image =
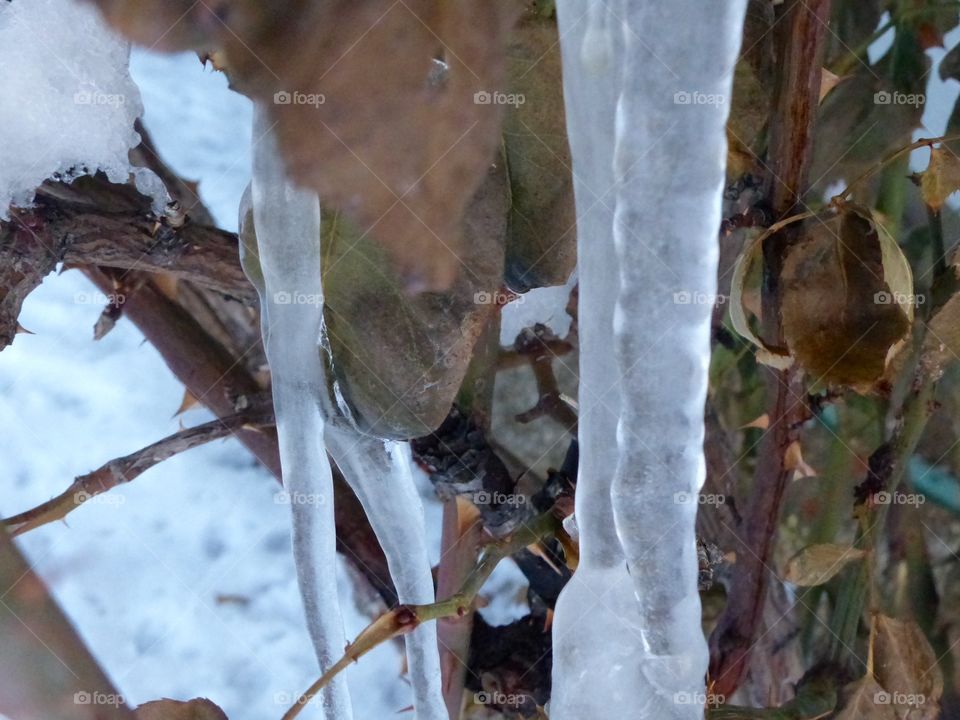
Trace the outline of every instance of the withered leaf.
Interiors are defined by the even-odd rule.
[[[816,586],[826,583],[851,562],[862,559],[866,554],[864,550],[842,545],[828,544],[817,544],[803,549],[789,560],[784,575],[784,580],[793,584],[804,587]]]
[[[960,190],[960,159],[949,148],[942,146],[931,148],[931,155],[928,167],[921,177],[921,191],[924,202],[933,210],[938,211],[942,208],[949,196]]]
[[[907,716],[920,720],[939,717],[939,700],[943,693],[943,676],[938,664],[936,655],[920,627],[914,621],[903,621],[877,614],[874,619],[875,626],[874,654],[875,674],[883,689],[889,694],[891,701],[901,718]]]
[[[508,50],[508,105],[504,119],[503,136],[510,183],[511,202],[505,264],[505,283],[516,292],[525,292],[533,288],[563,284],[567,281],[576,263],[576,231],[570,151],[567,140],[563,94],[559,35],[555,19],[543,17],[536,9],[530,9],[522,18],[512,35]]]
[[[226,715],[219,707],[209,700],[204,698],[198,698],[187,702],[165,699],[146,703],[138,707],[135,712],[136,720],[228,720]]]
[[[498,144],[505,62],[504,43],[520,5],[513,0],[404,0],[280,0],[266,4],[251,0],[223,0],[214,4],[177,0],[95,0],[111,23],[137,41],[164,48],[222,52],[234,88],[267,107],[289,172],[295,181],[318,192],[324,205],[346,213],[361,235],[370,234],[382,244],[409,292],[449,288],[466,263],[460,223],[467,205],[484,178]]]
[[[835,720],[897,720],[898,716],[893,706],[888,700],[889,695],[870,674],[850,684],[844,688],[840,703],[841,710],[833,716]]]
[[[928,322],[922,357],[922,361],[927,372],[937,378],[946,366],[960,359],[960,266],[952,264],[935,285],[934,294],[943,298]]]
[[[495,165],[469,205],[463,224],[469,267],[445,293],[406,294],[383,248],[368,236],[364,237],[341,211],[322,210],[322,246],[325,299],[324,315],[332,360],[330,379],[335,379],[358,424],[367,431],[383,437],[404,438],[423,436],[442,423],[461,385],[478,338],[498,307],[492,301],[500,285],[509,200],[503,163]],[[262,286],[252,211],[247,197],[241,215],[241,256],[245,272],[255,285]]]
[[[817,383],[847,386],[862,392],[868,390],[882,376],[891,350],[907,335],[913,315],[912,277],[907,262],[895,241],[882,231],[867,209],[848,203],[832,218],[812,218],[803,223],[801,239],[788,254],[781,277],[781,313],[783,333],[792,354]]]

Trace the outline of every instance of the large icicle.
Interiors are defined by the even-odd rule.
[[[726,125],[746,0],[704,3],[700,0],[624,0],[622,14],[625,63],[617,112],[615,163],[617,195],[614,231],[621,280],[614,321],[616,353],[624,392],[617,435],[620,456],[612,495],[616,524],[640,603],[644,639],[651,655],[643,669],[657,691],[656,718],[703,718],[703,684],[709,656],[701,628],[695,535],[698,496],[704,480],[703,422],[710,352],[710,323],[716,290],[718,243],[726,153]]]
[[[707,654],[700,624],[694,545],[695,498],[703,479],[702,443],[710,310],[716,275],[716,234],[719,224],[726,118],[745,0],[709,4],[691,0],[557,0],[563,50],[565,95],[576,182],[580,275],[581,462],[576,505],[583,562],[559,601],[554,624],[554,683],[551,718],[569,720],[614,712],[641,718],[702,718]],[[611,488],[614,459],[618,472]]]
[[[260,108],[255,113],[252,192],[259,256],[264,280],[261,295],[265,347],[272,374],[272,386],[285,488],[292,508],[294,554],[309,630],[321,668],[325,670],[341,656],[346,645],[336,582],[336,552],[331,469],[324,445],[324,419],[319,399],[326,394],[322,356],[318,346],[323,314],[320,257],[320,210],[317,195],[296,189],[287,179],[267,116]],[[351,720],[352,712],[346,681],[341,674],[323,692],[320,698],[324,720]]]
[[[345,645],[337,598],[334,569],[335,540],[332,507],[332,484],[327,449],[358,497],[385,552],[400,602],[425,605],[435,600],[422,505],[413,479],[410,446],[369,436],[356,429],[345,405],[329,399],[324,355],[319,210],[317,196],[297,190],[285,179],[273,136],[259,111],[255,125],[254,177],[253,190],[254,214],[263,281],[260,290],[264,336],[272,374],[285,484],[293,508],[295,557],[311,635],[323,668],[339,657]],[[417,720],[448,720],[443,698],[435,623],[426,623],[405,637],[407,655]],[[329,720],[350,718],[349,699],[345,683],[340,678],[322,698]]]
[[[568,132],[573,156],[578,239],[580,358],[579,424],[580,460],[575,512],[580,538],[581,563],[557,602],[553,626],[554,666],[550,716],[552,720],[577,720],[609,716],[630,708],[629,717],[634,717],[649,693],[640,683],[640,628],[636,601],[615,526],[610,497],[621,391],[613,346],[613,312],[619,286],[612,227],[615,196],[613,166],[614,110],[619,89],[622,43],[615,16],[602,1],[558,0],[557,8],[564,67],[564,89]]]
[[[434,587],[428,553],[422,503],[413,480],[411,451],[408,443],[391,442],[364,435],[342,423],[327,424],[326,437],[328,449],[362,504],[386,556],[400,603],[425,604],[435,602]],[[442,694],[436,623],[429,621],[404,637],[417,720],[449,720]]]

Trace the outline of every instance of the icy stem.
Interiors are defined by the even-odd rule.
[[[702,718],[707,651],[701,627],[694,528],[698,493],[703,481],[703,414],[709,357],[709,322],[716,287],[717,240],[725,158],[725,125],[746,0],[706,3],[689,0],[557,0],[564,59],[565,96],[576,180],[580,271],[581,385],[581,461],[576,508],[584,560],[559,602],[554,625],[555,665],[551,719],[569,720],[608,710],[643,718]]]
[[[331,467],[324,447],[324,419],[319,400],[326,393],[324,369],[318,345],[323,313],[320,261],[320,210],[317,195],[297,190],[287,179],[267,117],[259,108],[255,114],[252,193],[260,262],[264,280],[261,292],[262,319],[266,352],[271,369],[273,397],[277,421],[284,486],[292,508],[294,556],[309,629],[321,668],[326,671],[342,654],[346,644],[336,584],[336,548]],[[325,720],[351,720],[352,712],[346,679],[341,674],[323,692],[320,699]]]

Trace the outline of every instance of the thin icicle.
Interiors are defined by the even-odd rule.
[[[557,13],[562,44],[567,125],[573,158],[578,238],[580,361],[579,421],[580,461],[575,513],[580,537],[581,562],[558,601],[553,624],[554,666],[550,715],[552,720],[576,720],[608,716],[629,708],[629,717],[643,717],[639,713],[649,693],[640,682],[641,637],[636,599],[614,523],[611,494],[621,391],[616,362],[610,350],[613,344],[613,312],[618,290],[618,274],[612,230],[615,195],[613,167],[615,112],[623,48],[615,18],[605,3],[580,0],[557,0]]]
[[[710,321],[716,289],[718,243],[726,149],[725,129],[746,0],[705,3],[700,0],[623,0],[621,13],[625,63],[617,112],[615,164],[617,194],[614,232],[621,280],[614,321],[616,355],[624,391],[617,437],[620,456],[612,495],[616,523],[639,601],[643,635],[651,656],[642,667],[657,692],[651,714],[658,718],[702,718],[708,651],[702,631],[695,540],[696,501],[705,476],[703,415],[710,355]]]
[[[297,190],[288,180],[266,115],[258,108],[255,115],[252,195],[260,261],[264,280],[260,293],[266,354],[270,365],[284,483],[292,507],[294,556],[309,629],[321,668],[325,670],[340,657],[346,644],[336,582],[336,551],[331,468],[323,445],[324,419],[319,400],[325,395],[324,370],[318,345],[323,313],[319,246],[320,212],[317,195]],[[341,674],[322,693],[320,700],[324,720],[351,720],[352,712],[346,679]]]
[[[386,556],[400,603],[425,604],[435,601],[434,588],[427,548],[423,509],[412,475],[412,458],[409,444],[390,442],[364,435],[342,423],[329,423],[326,430],[327,446],[335,461],[362,504]],[[417,720],[449,720],[442,694],[436,623],[430,622],[422,625],[404,637]]]

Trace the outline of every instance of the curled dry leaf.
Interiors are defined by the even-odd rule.
[[[939,701],[943,693],[944,683],[942,671],[938,665],[936,654],[920,627],[914,621],[902,621],[878,614],[874,619],[875,636],[874,643],[874,657],[875,675],[894,706],[899,717],[920,720],[931,720],[940,716]]]
[[[219,707],[209,700],[204,698],[198,698],[185,702],[167,699],[145,703],[137,708],[135,714],[136,720],[228,720],[227,716]]]
[[[222,0],[213,4],[187,0],[94,0],[110,23],[135,40],[159,48],[222,52],[234,88],[267,106],[289,171],[295,181],[318,192],[325,206],[345,212],[362,236],[371,235],[382,244],[408,292],[449,288],[468,262],[461,236],[463,213],[486,173],[498,144],[505,62],[504,43],[520,5],[514,0],[405,0],[279,0],[267,4],[251,0]]]
[[[781,317],[784,336],[791,353],[817,383],[847,386],[862,392],[869,390],[883,374],[889,357],[908,332],[913,316],[912,274],[908,263],[896,242],[878,226],[868,209],[847,203],[831,218],[814,217],[804,222],[801,239],[788,253],[781,277]]]
[[[845,687],[841,695],[840,706],[840,711],[833,716],[834,720],[898,720],[898,716],[893,706],[888,702],[884,702],[887,693],[870,674]]]
[[[828,544],[817,544],[803,549],[789,560],[784,575],[784,581],[803,587],[822,585],[831,579],[850,563],[861,559],[867,554],[864,550],[842,545]]]
[[[940,211],[949,196],[960,190],[960,158],[950,149],[945,146],[931,148],[931,155],[928,167],[921,177],[921,191],[924,202],[934,211]]]

